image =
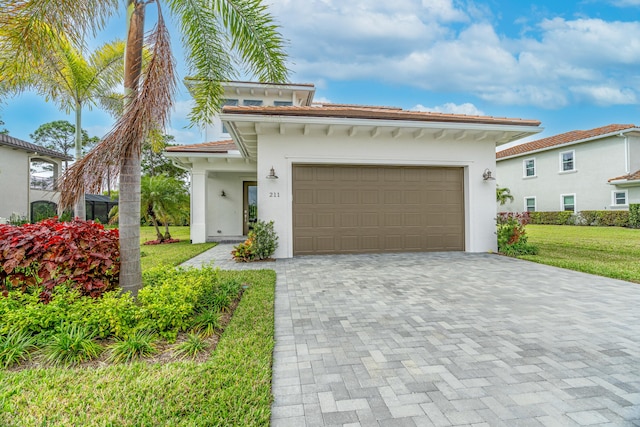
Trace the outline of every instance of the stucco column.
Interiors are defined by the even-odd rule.
[[[207,201],[207,176],[206,171],[192,171],[191,188],[191,227],[190,231],[192,243],[202,243],[206,242],[207,236],[206,213]]]

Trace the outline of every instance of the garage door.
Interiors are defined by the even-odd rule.
[[[411,167],[343,165],[301,165],[293,165],[293,219],[294,255],[317,254],[426,251],[464,251],[464,208],[463,169],[443,167]]]

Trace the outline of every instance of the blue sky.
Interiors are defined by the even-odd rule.
[[[292,82],[317,84],[316,99],[328,102],[394,106],[411,109],[532,119],[540,120],[545,129],[536,139],[576,129],[588,129],[613,123],[640,123],[640,0],[537,1],[489,0],[464,1],[450,0],[267,0],[271,11],[281,25],[281,31],[287,40]],[[27,93],[4,101],[0,108],[0,117],[12,136],[27,140],[39,125],[54,120],[74,120],[36,95]],[[187,92],[181,84],[169,131],[182,144],[203,142],[198,128],[189,128],[186,118],[191,104]],[[108,115],[95,110],[84,112],[84,127],[93,136],[103,136],[114,122]],[[123,16],[116,16],[98,39],[105,41],[124,36]],[[173,40],[176,59],[183,64],[179,38],[175,29]],[[180,80],[188,71],[180,65]]]

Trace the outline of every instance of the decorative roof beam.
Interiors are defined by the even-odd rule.
[[[348,134],[350,137],[354,137],[357,133],[357,127],[355,126],[351,126],[348,132]]]
[[[286,134],[285,133],[285,127],[284,123],[280,123],[279,128],[279,133],[282,135]]]
[[[466,137],[467,133],[467,131],[466,130],[457,134],[455,138],[456,141],[459,141]]]
[[[437,140],[439,140],[443,138],[446,134],[446,130],[444,129],[441,130],[434,133],[434,138]]]
[[[303,128],[303,135],[307,136],[310,132],[310,126],[307,124],[305,124]]]
[[[413,135],[414,139],[418,139],[423,137],[425,135],[425,131],[424,128],[423,128],[416,131],[415,131]]]
[[[402,133],[401,129],[399,128],[395,128],[391,133],[392,137],[394,138],[398,138]]]
[[[334,127],[332,125],[328,125],[330,126],[327,126],[326,133],[327,136],[332,136],[334,132]]]
[[[256,134],[260,134],[263,128],[261,124],[262,123],[256,123],[254,124],[255,132]]]
[[[484,140],[488,137],[489,133],[490,132],[484,131],[486,132],[483,132],[476,137],[476,141],[480,141]]]
[[[371,137],[374,138],[375,138],[380,135],[380,128],[378,127],[374,127],[374,128],[371,132]]]

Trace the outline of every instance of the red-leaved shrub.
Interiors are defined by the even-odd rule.
[[[120,263],[118,229],[105,230],[102,225],[89,221],[58,222],[57,217],[34,224],[27,224],[20,226],[0,225],[0,291],[6,295],[9,289],[40,290],[40,298],[45,303],[49,301],[53,289],[60,284],[65,284],[76,289],[83,295],[98,297],[104,292],[116,288],[118,284]]]

